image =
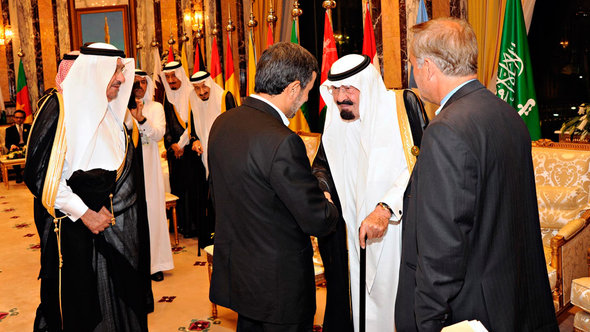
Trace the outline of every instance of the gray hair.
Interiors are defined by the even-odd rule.
[[[431,59],[442,73],[448,76],[467,76],[477,73],[478,49],[476,37],[471,25],[467,21],[455,18],[449,17],[447,18],[439,18],[431,20],[415,25],[410,28],[410,38],[409,48],[410,52],[416,59],[417,64],[421,66],[426,58]]]

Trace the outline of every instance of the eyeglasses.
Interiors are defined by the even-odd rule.
[[[339,87],[332,86],[328,86],[328,92],[332,95],[337,95],[340,93],[344,93],[348,95],[350,95],[356,88],[352,86],[347,86],[343,85]]]

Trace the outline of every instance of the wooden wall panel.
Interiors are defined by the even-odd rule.
[[[382,0],[381,7],[382,13],[381,17],[382,19],[383,57],[384,79],[387,88],[402,88],[401,67],[400,34],[399,3],[398,1],[390,1]]]
[[[168,40],[170,39],[171,32],[173,37],[176,41],[173,47],[177,51],[178,44],[177,35],[178,31],[177,27],[176,6],[176,0],[160,0],[160,9],[162,24],[161,22],[162,32],[162,50],[165,54],[169,48]]]
[[[445,17],[451,16],[450,15],[450,10],[449,1],[447,0],[432,0],[432,18]]]
[[[38,0],[39,16],[39,22],[41,41],[43,72],[44,88],[47,89],[55,86],[55,78],[57,70],[57,65],[55,51],[55,36],[53,16],[53,8],[51,0]]]

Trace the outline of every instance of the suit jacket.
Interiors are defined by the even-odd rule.
[[[210,296],[212,302],[230,308],[251,319],[278,324],[311,323],[315,312],[315,280],[312,258],[313,252],[309,235],[322,236],[332,232],[338,219],[337,208],[325,199],[316,179],[312,174],[304,144],[300,138],[282,123],[280,116],[269,104],[251,97],[246,99],[242,106],[221,114],[214,123],[210,132],[208,152],[209,156],[211,190],[216,212],[216,228]]]
[[[403,228],[402,257],[395,316],[397,331],[440,331],[442,327],[464,320],[478,319],[491,331],[558,331],[547,275],[541,239],[529,133],[523,121],[513,108],[495,96],[476,80],[465,85],[453,95],[425,130],[420,153],[405,195]]]
[[[12,125],[12,126],[6,128],[5,137],[5,145],[8,150],[10,150],[11,145],[22,146],[22,144],[19,144],[20,138],[16,125]],[[28,144],[27,143],[28,138],[31,126],[30,124],[23,124],[23,137],[24,145]]]

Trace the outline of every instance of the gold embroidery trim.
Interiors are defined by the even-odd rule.
[[[135,121],[133,121],[132,134],[132,140],[135,147],[137,147],[139,142],[139,130]]]
[[[65,159],[66,150],[67,150],[66,142],[64,116],[63,105],[63,98],[60,93],[56,93],[59,104],[59,115],[57,127],[46,174],[43,187],[43,191],[41,201],[43,205],[51,216],[56,217],[55,208],[55,201]],[[45,103],[41,106],[42,108]]]
[[[416,161],[416,157],[411,152],[414,146],[413,139],[410,126],[408,117],[406,112],[404,100],[403,96],[404,90],[395,90],[398,121],[402,142],[403,149],[409,172],[412,173],[412,171]]]

